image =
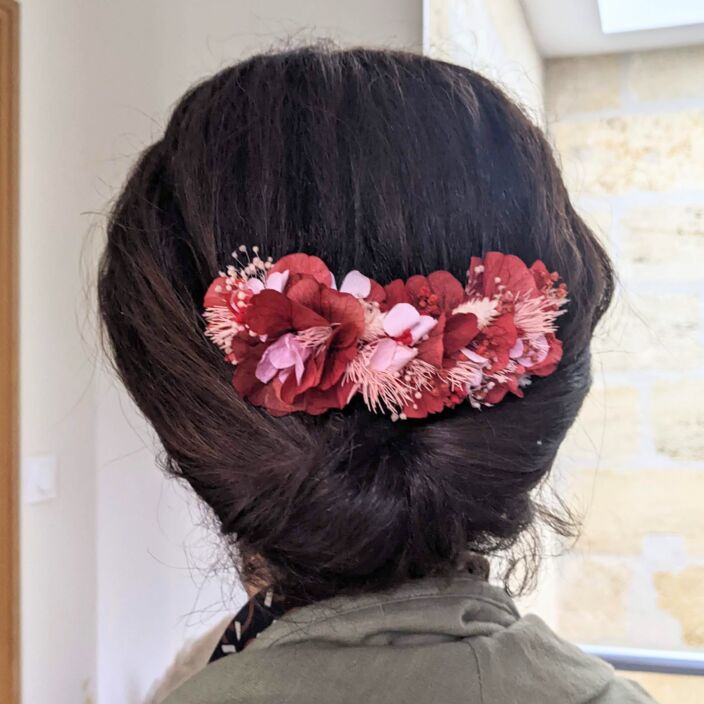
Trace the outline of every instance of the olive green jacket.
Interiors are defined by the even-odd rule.
[[[261,633],[245,650],[210,664],[167,697],[166,704],[527,704],[653,704],[653,700],[637,685],[615,676],[612,667],[558,638],[537,616],[520,617],[512,601],[502,591],[473,576],[462,574],[448,580],[426,579],[412,581],[392,591],[361,596],[335,598],[290,612]]]

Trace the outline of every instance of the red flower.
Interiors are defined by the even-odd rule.
[[[472,346],[472,350],[489,361],[488,372],[500,371],[508,365],[510,358],[510,352],[517,339],[517,332],[511,314],[504,314],[495,319],[490,325],[482,329],[476,337]]]
[[[466,347],[476,338],[479,333],[477,318],[474,314],[455,314],[449,318],[445,327],[444,338],[443,342],[444,346],[444,356],[451,359],[456,357],[462,348]]]
[[[464,288],[461,283],[448,272],[444,271],[436,271],[427,276],[416,275],[409,278],[405,283],[399,279],[393,281],[385,287],[385,305],[389,308],[398,303],[411,303],[422,315],[430,315],[437,318],[442,314],[449,316],[452,312],[465,298]]]
[[[244,306],[239,305],[244,298],[238,298],[238,294],[242,293],[243,297],[246,298],[245,304],[251,299],[252,293],[247,291],[243,292],[236,288],[231,287],[228,291],[229,282],[227,277],[220,276],[211,283],[204,297],[204,308],[223,308],[228,310],[234,320],[238,323],[243,323],[243,317],[242,313]]]
[[[254,367],[246,364],[242,375],[252,376],[266,347],[284,334],[292,332],[315,348],[305,363],[304,373],[299,381],[293,373],[282,382],[277,380],[265,385],[257,380],[238,383],[241,362],[235,374],[236,388],[254,402],[280,412],[285,408],[317,414],[332,408],[339,408],[347,402],[351,389],[341,383],[347,364],[357,355],[357,342],[364,329],[364,312],[358,300],[351,295],[337,292],[310,275],[302,275],[293,284],[289,284],[285,295],[271,290],[264,291],[253,298],[248,309],[247,320],[250,330],[260,338],[265,338],[268,343],[249,345],[247,357],[255,357]],[[277,402],[273,404],[271,394],[273,389]],[[266,392],[260,386],[268,386]]]
[[[543,360],[529,367],[527,371],[530,375],[534,375],[542,377],[552,374],[556,369],[563,355],[563,348],[561,340],[557,339],[554,333],[547,333],[545,336],[548,346],[548,350],[547,354]]]
[[[545,264],[540,260],[536,260],[530,268],[530,271],[534,278],[535,283],[538,290],[545,295],[549,295],[559,300],[564,299],[567,294],[566,284],[559,281],[559,276],[557,272],[549,272]]]
[[[297,281],[303,276],[309,276],[325,286],[331,287],[334,282],[334,277],[324,262],[319,257],[298,253],[285,256],[274,263],[270,269],[270,273],[289,271],[289,286]]]
[[[266,408],[268,412],[275,416],[286,415],[295,412],[304,412],[311,415],[319,415],[331,409],[341,409],[349,403],[350,397],[355,390],[352,384],[339,382],[325,391],[313,386],[297,394],[290,402],[285,400],[286,392],[284,388],[288,384],[288,380],[283,383],[275,378],[272,382],[265,384],[257,381],[256,384],[246,396],[255,405]],[[315,377],[317,367],[314,363],[309,371],[311,378]],[[240,388],[235,384],[236,390],[244,396]],[[254,376],[253,369],[250,375]]]
[[[424,390],[420,398],[415,399],[414,403],[406,405],[403,410],[404,415],[408,418],[424,418],[431,414],[439,413],[447,408],[451,408],[462,402],[466,399],[466,394],[463,390],[456,388],[451,388],[449,383],[439,376],[435,378],[432,388]]]
[[[533,273],[520,258],[514,255],[507,255],[497,252],[489,252],[482,258],[472,257],[468,273],[468,280],[471,291],[481,296],[492,298],[496,295],[500,295],[503,291],[507,291],[514,295],[521,294],[527,294],[531,296],[538,296],[541,292],[536,284],[536,278]]]

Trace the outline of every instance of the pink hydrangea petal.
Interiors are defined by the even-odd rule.
[[[256,368],[255,375],[263,383],[268,383],[278,372],[280,380],[284,381],[294,368],[299,384],[305,370],[305,362],[312,351],[308,348],[304,347],[297,339],[293,333],[287,333],[277,340],[269,347],[265,351]]]
[[[296,358],[296,362],[294,366],[296,373],[296,382],[300,384],[303,377],[303,373],[306,367],[305,363],[312,351],[310,347],[304,347]]]
[[[461,351],[467,359],[476,363],[480,364],[484,364],[488,362],[487,358],[480,355],[474,351],[468,348],[463,348],[459,351]]]
[[[386,333],[391,337],[398,337],[408,330],[412,329],[420,320],[420,314],[413,306],[407,303],[398,303],[391,308],[384,317],[383,326]]]
[[[421,315],[418,323],[411,328],[411,333],[414,343],[419,341],[433,329],[437,323],[437,320],[431,316]]]
[[[254,294],[260,293],[265,287],[264,283],[258,278],[250,278],[246,284],[246,288]]]
[[[256,378],[261,382],[266,384],[272,380],[279,370],[271,363],[265,351],[258,363],[255,372]]]
[[[467,384],[468,390],[481,384],[483,377],[482,372],[480,368],[475,368],[477,369],[471,370],[472,375]]]
[[[374,351],[371,356],[368,364],[369,368],[375,371],[395,372],[401,369],[417,355],[417,349],[408,347],[388,338],[384,338],[378,342]]]
[[[371,293],[371,280],[356,269],[348,273],[343,280],[340,289],[340,293],[347,293],[359,298],[366,298]]]
[[[519,337],[509,351],[509,356],[514,359],[518,359],[523,355],[524,349],[524,343]]]
[[[525,355],[517,359],[518,363],[528,369],[533,366],[542,362],[547,356],[549,352],[549,342],[544,334],[539,334],[528,338],[528,348]]]
[[[284,336],[271,345],[268,351],[270,360],[273,365],[279,369],[284,369],[294,365],[298,356],[295,350],[286,338],[288,336]]]
[[[391,363],[393,359],[396,343],[392,340],[388,338],[380,339],[373,353],[371,354],[368,365],[372,370],[379,371],[385,371]]]
[[[273,272],[268,275],[266,281],[266,288],[274,290],[283,293],[289,278],[289,271],[286,270],[282,272]]]
[[[417,356],[418,352],[417,348],[413,348],[400,344],[396,344],[396,348],[391,365],[387,369],[387,371],[394,372],[400,371],[404,367]]]

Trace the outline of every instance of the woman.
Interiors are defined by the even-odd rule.
[[[145,151],[114,208],[100,274],[100,306],[119,374],[164,444],[169,472],[186,479],[215,515],[252,599],[226,630],[208,665],[172,694],[168,704],[252,702],[556,702],[651,702],[639,687],[616,677],[610,667],[562,641],[534,616],[520,617],[509,596],[509,584],[527,586],[535,569],[537,521],[569,535],[569,518],[539,503],[534,491],[544,480],[590,386],[590,338],[612,295],[612,271],[607,255],[572,207],[545,137],[495,85],[470,70],[414,55],[379,51],[308,49],[256,57],[223,71],[190,91],[177,106],[162,139]]]

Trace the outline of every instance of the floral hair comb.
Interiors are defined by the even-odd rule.
[[[235,367],[232,383],[238,394],[276,416],[300,411],[315,415],[344,407],[359,395],[371,412],[389,412],[392,420],[424,417],[465,401],[478,408],[499,403],[509,391],[520,397],[533,376],[547,376],[555,370],[562,356],[562,344],[556,337],[556,320],[564,311],[566,285],[539,260],[529,267],[517,256],[495,252],[471,259],[465,286],[445,270],[395,281],[383,286],[358,271],[349,272],[338,289],[333,275],[321,259],[298,252],[275,261],[259,257],[259,249],[242,247],[232,254],[236,261],[212,282],[204,298],[206,334],[225,354],[225,359]]]

